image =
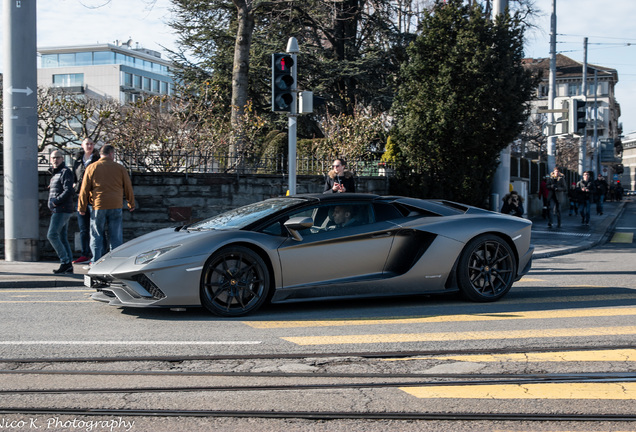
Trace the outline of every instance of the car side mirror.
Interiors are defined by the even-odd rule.
[[[293,238],[298,241],[302,241],[303,238],[298,231],[305,229],[311,228],[313,225],[313,219],[309,217],[294,217],[285,222],[284,225],[285,227]]]

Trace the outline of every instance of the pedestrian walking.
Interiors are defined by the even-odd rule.
[[[604,207],[604,201],[606,196],[608,192],[609,186],[602,174],[598,174],[598,178],[594,181],[595,193],[594,199],[596,204],[596,209],[597,215],[603,215]]]
[[[550,177],[547,175],[541,179],[540,184],[539,194],[542,200],[543,205],[542,214],[543,219],[548,219],[548,200],[549,192],[547,188],[547,179]]]
[[[583,173],[583,177],[577,184],[577,194],[579,202],[579,212],[581,216],[583,225],[589,225],[590,220],[591,202],[595,191],[594,184],[591,173],[587,171]]]
[[[568,190],[569,208],[569,216],[576,215],[578,215],[578,209],[579,205],[577,196],[576,183],[577,182],[573,182]]]
[[[47,238],[55,250],[60,260],[60,267],[52,272],[56,274],[73,273],[72,254],[72,250],[68,238],[68,223],[74,211],[73,193],[73,183],[74,177],[72,171],[65,165],[63,153],[56,149],[50,156],[51,167],[49,168],[49,172],[52,176],[49,185],[48,206],[52,213],[47,234]]]
[[[79,195],[81,188],[84,174],[87,167],[91,164],[99,160],[100,156],[93,140],[87,137],[83,140],[81,145],[82,149],[79,153],[73,165],[73,172],[75,176],[75,181],[74,188],[75,194]],[[92,254],[90,247],[90,213],[91,207],[89,206],[84,214],[77,212],[77,218],[80,235],[80,242],[81,248],[80,257],[72,262],[75,264],[82,264],[90,262]]]
[[[133,187],[128,173],[124,167],[114,161],[115,151],[113,145],[103,145],[100,150],[100,159],[86,168],[78,200],[78,211],[82,214],[86,213],[89,205],[93,206],[90,212],[92,263],[96,262],[105,253],[103,243],[104,230],[107,224],[111,251],[123,243],[122,206],[125,197],[129,211],[134,211],[135,207]]]
[[[554,218],[556,216],[558,226],[560,229],[561,225],[560,195],[564,193],[567,189],[567,188],[564,176],[560,171],[559,167],[555,167],[549,178],[547,179],[546,186],[548,190],[548,227],[552,227]]]

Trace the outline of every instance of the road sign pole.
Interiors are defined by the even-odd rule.
[[[4,66],[5,64],[3,113],[4,135],[4,205],[5,257],[6,261],[38,261],[39,225],[37,143],[37,96],[36,1],[4,1],[3,6]]]

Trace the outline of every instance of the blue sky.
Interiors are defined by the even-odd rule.
[[[636,14],[636,0],[556,0],[557,30],[557,52],[580,62],[584,59],[584,38],[588,37],[587,63],[617,69],[619,81],[616,87],[616,97],[621,106],[621,116],[618,121],[623,123],[624,134],[636,131],[636,28],[633,24]],[[549,58],[550,15],[552,8],[552,0],[534,0],[536,6],[542,10],[542,15],[535,19],[536,30],[529,31],[526,35],[526,56],[534,58]]]
[[[98,43],[110,43],[131,38],[145,48],[163,52],[162,45],[174,50],[176,38],[166,23],[169,19],[170,0],[38,0],[38,46],[49,46]],[[577,61],[583,61],[583,38],[588,36],[588,63],[617,69],[619,78],[615,93],[623,111],[620,120],[623,124],[625,133],[636,131],[636,27],[632,24],[636,16],[636,0],[557,0],[557,51]],[[526,33],[526,56],[536,58],[549,57],[549,45],[550,15],[552,0],[533,0],[543,14],[533,20],[537,28]],[[2,71],[2,59],[0,59],[0,71]],[[0,43],[3,36],[0,32]]]

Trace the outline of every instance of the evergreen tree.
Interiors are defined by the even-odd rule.
[[[423,0],[341,0],[337,1],[311,0],[270,0],[266,1],[222,0],[173,0],[175,18],[171,24],[178,34],[183,51],[172,56],[181,66],[180,77],[187,81],[213,80],[228,89],[228,104],[243,106],[249,98],[258,110],[269,111],[269,100],[271,53],[284,51],[289,37],[297,38],[301,51],[298,59],[299,87],[326,97],[331,113],[354,114],[357,104],[367,107],[372,106],[384,111],[390,108],[394,91],[395,76],[400,62],[405,58],[404,47],[414,38],[405,22],[417,20],[422,11],[412,6]],[[242,21],[249,21],[253,24],[250,43],[239,44],[236,40],[247,39],[245,31],[240,38]],[[231,86],[239,82],[245,98],[232,97],[240,90]],[[246,64],[236,59],[248,60]]]
[[[418,37],[407,49],[409,60],[403,64],[400,73],[401,81],[393,109],[397,124],[392,134],[392,142],[398,146],[402,156],[398,172],[398,183],[403,188],[395,193],[434,198],[442,198],[482,206],[486,203],[499,154],[521,131],[536,82],[522,66],[523,50],[523,28],[519,15],[498,17],[496,21],[491,21],[479,4],[467,5],[461,0],[448,0],[444,2],[439,1],[431,11],[425,14]]]

